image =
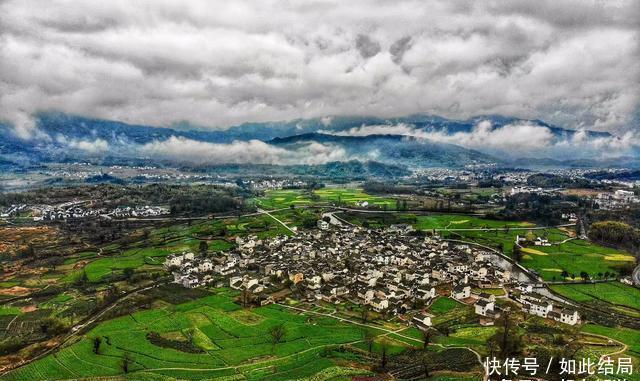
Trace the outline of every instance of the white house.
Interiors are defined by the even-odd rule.
[[[322,230],[328,230],[329,228],[329,224],[328,222],[321,219],[317,221],[317,227]]]
[[[556,319],[556,320],[566,324],[573,325],[577,325],[580,319],[580,318],[577,311],[573,310],[566,309],[562,309],[559,314],[559,319]]]
[[[533,244],[536,246],[551,246],[551,244],[548,240],[548,239],[540,237],[537,237]]]
[[[420,327],[428,327],[432,326],[432,320],[431,322],[432,315],[425,313],[421,313],[413,317],[413,322]]]
[[[200,272],[205,272],[214,270],[213,269],[213,263],[209,260],[205,260],[200,263],[199,262],[198,268]]]
[[[469,298],[471,294],[471,287],[467,285],[467,286],[462,285],[458,285],[453,288],[453,289],[451,293],[451,297],[458,300]]]
[[[491,301],[488,301],[484,299],[481,299],[476,302],[475,307],[475,313],[482,316],[489,316],[494,314],[495,302]]]
[[[383,311],[389,307],[389,303],[387,299],[382,299],[375,297],[368,303],[372,306],[372,307],[374,311],[379,312]]]
[[[530,301],[529,304],[529,313],[538,316],[545,318],[547,318],[548,314],[552,311],[553,307],[553,305],[547,301]]]

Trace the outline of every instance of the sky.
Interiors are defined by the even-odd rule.
[[[543,120],[568,128],[607,131],[622,135],[637,131],[640,118],[640,1],[626,0],[394,1],[269,1],[154,0],[64,1],[0,0],[0,118],[14,124],[17,134],[27,139],[38,135],[31,115],[40,111],[56,111],[139,124],[170,126],[183,122],[207,128],[222,128],[246,122],[273,121],[340,115],[361,115],[387,117],[425,113],[460,119],[477,115],[496,114]]]

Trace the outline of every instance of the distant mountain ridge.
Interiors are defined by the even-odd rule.
[[[322,118],[304,119],[282,122],[247,123],[218,130],[186,129],[188,125],[178,129],[130,124],[114,121],[83,117],[60,113],[42,113],[37,116],[37,125],[44,132],[52,136],[59,134],[77,139],[90,138],[101,138],[107,141],[119,136],[127,136],[132,142],[143,143],[156,139],[165,139],[171,136],[180,136],[196,140],[222,143],[237,140],[248,140],[255,139],[264,141],[296,135],[325,131],[323,132],[339,133],[363,126],[373,126],[405,124],[427,131],[446,131],[451,134],[458,132],[471,132],[479,122],[485,120],[491,122],[494,128],[499,128],[509,124],[526,123],[547,128],[556,136],[572,136],[576,131],[551,125],[539,120],[528,120],[502,116],[480,116],[462,121],[427,115],[415,115],[398,118],[352,117],[332,117],[329,123],[323,122]],[[588,137],[611,137],[609,132],[586,131]]]
[[[179,129],[129,124],[121,122],[76,116],[62,113],[49,112],[36,115],[37,128],[52,139],[46,140],[22,140],[16,137],[9,126],[0,124],[0,158],[4,162],[36,164],[41,162],[62,161],[78,161],[90,156],[105,163],[145,163],[148,158],[135,155],[130,148],[177,137],[200,142],[224,144],[239,141],[259,140],[273,146],[288,149],[302,149],[304,144],[319,143],[338,147],[359,160],[418,168],[423,167],[460,167],[470,164],[486,164],[511,165],[492,153],[441,142],[401,134],[363,133],[363,127],[409,126],[417,131],[436,132],[443,134],[471,133],[481,121],[490,121],[493,130],[511,124],[526,124],[547,128],[558,141],[572,137],[577,131],[557,127],[538,120],[526,120],[498,115],[480,116],[461,121],[423,114],[394,118],[358,117],[343,117],[303,119],[284,122],[247,123],[222,130],[189,129],[189,125],[181,125]],[[95,154],[82,152],[68,142],[97,142],[108,146],[108,151]],[[565,161],[552,158],[532,159],[531,164],[563,166]],[[584,131],[587,137],[613,137],[608,132]],[[519,159],[516,164],[526,164],[528,159]],[[372,128],[372,131],[385,130]]]

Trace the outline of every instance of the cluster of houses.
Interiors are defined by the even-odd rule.
[[[515,244],[519,246],[521,245],[530,244],[530,243],[534,245],[535,246],[552,246],[552,244],[547,238],[538,236],[535,238],[528,238],[525,236],[516,235]]]
[[[26,209],[27,205],[25,204],[15,204],[1,211],[0,212],[0,218],[8,218],[16,216],[17,214]]]
[[[291,189],[302,189],[308,187],[308,182],[299,180],[287,179],[265,179],[263,180],[249,180],[244,182],[244,185],[248,185],[252,190],[268,190]]]
[[[164,267],[174,275],[174,282],[182,285],[187,288],[193,288],[208,284],[214,279],[213,274],[214,264],[212,260],[200,256],[196,257],[194,253],[190,252],[181,252],[183,253],[173,254],[166,257]]]
[[[108,218],[148,217],[159,216],[169,214],[169,208],[158,206],[118,207],[110,210],[102,208],[98,209],[87,208],[79,205],[72,205],[59,207],[43,206],[34,209],[33,221],[50,221],[72,219],[78,219],[95,217]]]
[[[514,293],[512,296],[515,300],[522,304],[524,312],[544,318],[554,320],[565,324],[574,325],[580,323],[580,316],[577,310],[557,305],[552,302],[547,298],[535,292],[524,292],[522,293]]]
[[[489,258],[492,254],[461,244],[456,244],[437,238],[414,234],[409,230],[398,228],[385,231],[331,226],[318,222],[319,229],[300,231],[294,237],[282,236],[261,240],[257,236],[237,237],[235,249],[215,256],[197,256],[189,252],[171,255],[166,258],[165,267],[173,273],[174,281],[186,287],[196,287],[204,285],[228,286],[249,295],[253,301],[262,305],[274,302],[274,294],[278,294],[285,282],[292,291],[292,297],[304,302],[353,303],[387,316],[411,314],[413,323],[422,327],[431,326],[431,317],[424,309],[439,296],[446,296],[473,307],[482,325],[492,325],[502,312],[496,304],[496,296],[482,291],[489,288],[518,287],[525,311],[530,312],[528,294],[534,295],[531,288],[516,282],[511,273],[492,263]],[[556,320],[574,325],[578,320],[569,318],[561,309]],[[556,308],[552,305],[545,317],[556,318]]]
[[[601,209],[623,209],[629,207],[631,204],[640,203],[640,197],[636,196],[633,191],[619,189],[612,193],[599,193],[597,196],[595,201]]]
[[[560,190],[557,188],[549,189],[545,188],[528,186],[515,186],[511,188],[510,193],[511,196],[524,193],[524,194],[545,195],[552,195],[558,192]]]
[[[175,282],[187,287],[195,287],[213,283],[220,285],[222,279],[232,288],[249,292],[263,305],[274,300],[268,294],[281,288],[283,282],[288,283],[294,291],[294,297],[307,302],[323,301],[336,304],[348,302],[366,306],[372,310],[386,315],[403,314],[413,311],[423,317],[423,326],[431,322],[421,310],[441,294],[468,304],[476,304],[476,312],[489,323],[499,316],[494,297],[483,294],[472,294],[472,288],[496,288],[512,281],[511,274],[490,262],[485,252],[475,250],[466,245],[456,245],[440,239],[413,234],[410,229],[395,228],[384,231],[355,228],[329,228],[323,223],[319,223],[320,229],[299,232],[294,237],[282,236],[264,240],[254,236],[236,238],[236,247],[223,255],[207,258],[189,253],[182,253],[166,257],[165,267],[173,273]]]

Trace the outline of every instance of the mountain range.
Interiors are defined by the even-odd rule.
[[[496,115],[476,117],[461,121],[428,115],[417,115],[386,119],[371,117],[342,117],[303,119],[285,122],[249,123],[218,130],[205,129],[183,123],[169,128],[127,124],[121,122],[51,112],[35,115],[36,125],[39,131],[38,138],[26,140],[16,137],[8,124],[0,124],[0,165],[31,165],[55,161],[62,162],[87,160],[103,164],[194,164],[200,166],[215,166],[229,164],[272,164],[293,165],[298,164],[319,165],[334,161],[359,161],[411,168],[444,167],[458,168],[471,164],[495,164],[499,166],[597,166],[605,161],[609,167],[618,159],[610,153],[606,157],[595,154],[575,155],[570,151],[587,152],[583,147],[574,146],[576,142],[606,142],[620,139],[607,132],[571,130],[552,125],[539,120],[526,120]],[[247,150],[255,149],[266,150],[266,155],[276,153],[276,159],[251,154],[245,162],[228,161],[218,154],[207,160],[209,150],[222,150],[239,142],[260,142],[247,144]],[[514,144],[513,133],[541,135],[545,146],[537,148],[535,138],[531,138],[531,150],[514,149],[508,144]],[[337,157],[328,154],[325,162],[318,162],[304,153],[311,148],[319,146],[341,153]],[[628,165],[638,164],[638,148],[634,146],[628,152],[620,153],[620,162]],[[182,156],[180,143],[187,152],[195,143],[203,153],[204,159],[194,162],[194,154]],[[165,154],[168,142],[177,142],[178,147]],[[524,136],[514,142],[527,145],[529,138]],[[281,157],[287,158],[281,163],[277,160]]]

